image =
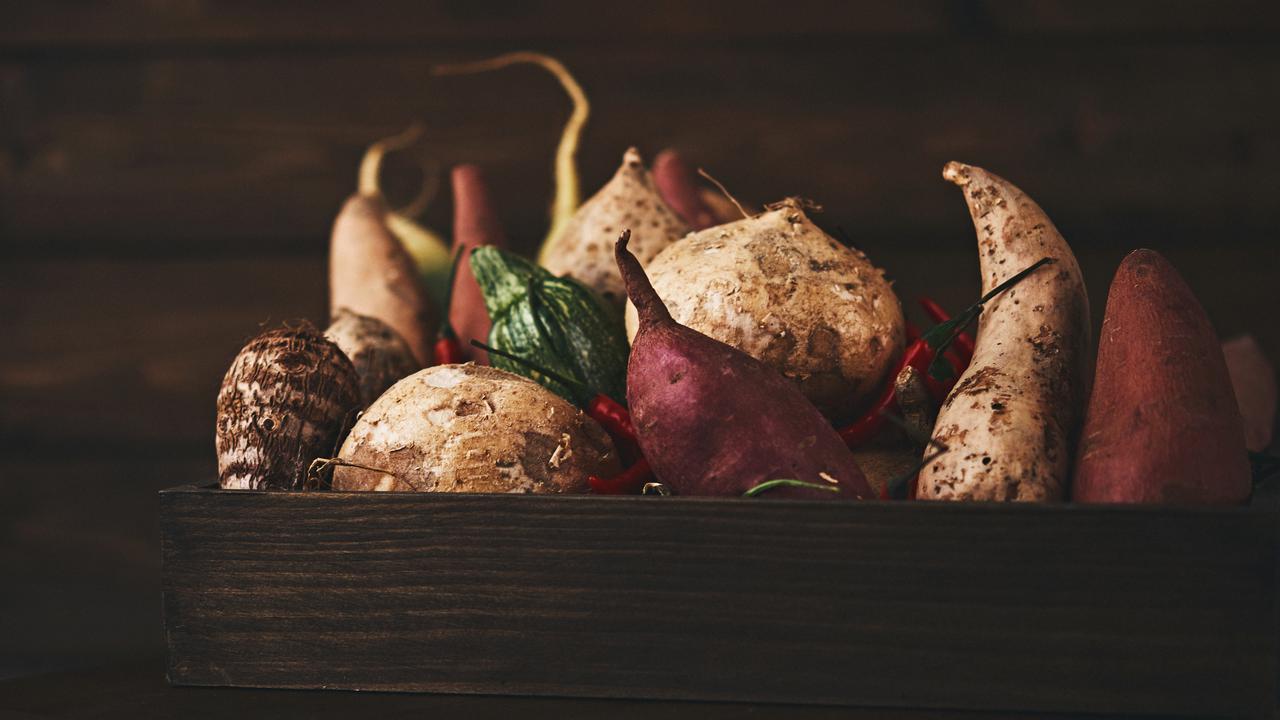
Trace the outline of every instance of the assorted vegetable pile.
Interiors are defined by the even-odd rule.
[[[509,250],[484,178],[477,166],[456,166],[450,176],[455,215],[452,244],[412,219],[429,202],[430,190],[404,208],[390,209],[376,180],[384,153],[411,148],[420,129],[374,143],[362,164],[359,187],[334,222],[330,253],[330,325],[323,333],[306,324],[267,331],[248,342],[227,372],[217,403],[217,450],[221,486],[228,489],[636,494],[861,500],[894,499],[1238,504],[1249,500],[1253,486],[1245,430],[1221,346],[1203,309],[1171,264],[1153,250],[1137,250],[1124,259],[1112,282],[1095,356],[1084,277],[1070,247],[1039,205],[1013,184],[981,168],[948,162],[942,177],[960,187],[976,228],[982,296],[954,317],[926,297],[919,304],[935,325],[922,331],[908,322],[892,285],[868,257],[812,222],[816,204],[790,197],[753,214],[726,194],[711,193],[677,152],[662,152],[649,170],[633,147],[610,182],[580,206],[574,156],[588,107],[582,90],[557,60],[527,52],[441,69],[440,74],[478,72],[529,61],[553,72],[576,103],[556,158],[552,228],[536,263]]]

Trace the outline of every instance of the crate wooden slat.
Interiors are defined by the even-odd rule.
[[[883,503],[851,504],[723,499],[232,492],[186,486],[161,493],[164,607],[170,679],[175,684],[755,701],[963,708],[1268,716],[1274,704],[1277,676],[1277,515],[1262,509],[1175,509]]]

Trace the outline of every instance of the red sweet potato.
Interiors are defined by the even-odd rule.
[[[1096,373],[1079,449],[1072,494],[1075,501],[1090,503],[1226,504],[1243,503],[1251,492],[1250,472],[1240,414],[1217,335],[1193,293],[1170,263],[1158,252],[1143,249],[1132,252],[1121,264],[1110,287],[1098,352]]]
[[[769,497],[800,497],[816,499],[855,499],[873,497],[857,461],[825,418],[791,381],[751,356],[675,322],[650,283],[638,260],[626,248],[629,232],[624,232],[614,251],[628,295],[638,312],[639,322],[628,365],[627,397],[640,446],[658,479],[681,495],[737,495],[763,482],[780,478],[841,487],[838,493],[803,487],[782,487],[769,492]]]
[[[461,165],[454,168],[451,174],[454,208],[453,246],[456,253],[460,248],[465,254],[482,245],[506,246],[506,238],[498,219],[487,185],[479,168],[474,165]],[[471,339],[487,340],[491,324],[483,296],[471,270],[469,261],[459,263],[453,287],[449,313],[451,325],[464,345]],[[470,347],[470,352],[479,359],[483,359],[484,352]]]

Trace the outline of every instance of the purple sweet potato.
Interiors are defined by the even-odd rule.
[[[817,499],[854,499],[874,497],[864,476],[850,451],[822,414],[780,373],[740,351],[675,322],[651,285],[639,261],[626,249],[629,231],[618,240],[614,252],[628,296],[638,311],[639,329],[633,341],[628,368],[627,397],[640,446],[658,479],[681,495],[737,496],[767,480],[786,479],[840,487],[838,494],[805,487],[781,487],[768,493],[769,497],[797,497]]]
[[[1241,418],[1217,335],[1193,293],[1170,263],[1157,252],[1143,249],[1129,254],[1119,266],[1110,288],[1099,345],[1096,373],[1079,449],[1072,492],[1074,501],[1091,503],[1234,504],[1246,501],[1252,488]]]

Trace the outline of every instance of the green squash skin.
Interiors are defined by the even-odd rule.
[[[487,343],[496,348],[523,357],[556,373],[580,380],[587,390],[561,384],[506,358],[490,355],[494,367],[528,377],[574,403],[584,406],[596,392],[622,402],[626,395],[626,371],[630,349],[621,317],[589,288],[570,278],[558,278],[546,270],[514,254],[492,247],[480,247],[471,253],[469,260],[493,324]]]

